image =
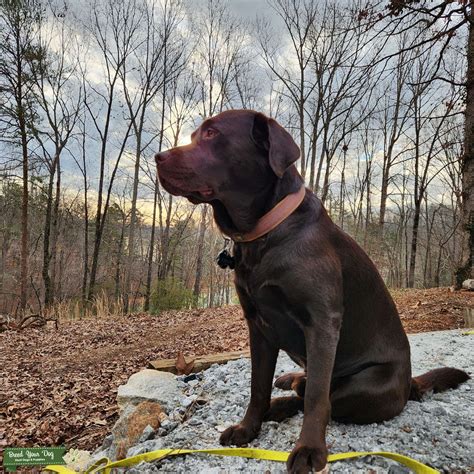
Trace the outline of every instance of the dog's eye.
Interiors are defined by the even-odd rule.
[[[215,129],[209,128],[204,133],[204,138],[207,139],[211,139],[215,137],[218,133]]]

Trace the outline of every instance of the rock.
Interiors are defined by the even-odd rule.
[[[134,467],[127,469],[127,474],[141,474],[145,473],[150,474],[159,473],[161,472],[158,467],[151,463],[148,463],[144,461],[142,461]]]
[[[110,457],[117,460],[123,459],[131,446],[142,441],[148,442],[142,438],[149,436],[159,428],[163,417],[163,410],[159,403],[148,401],[139,403],[137,406],[132,405],[128,405],[122,410],[121,415],[112,430],[114,438],[112,446],[110,448]]]
[[[108,449],[112,444],[114,439],[113,433],[105,437],[101,447],[104,450]]]
[[[410,470],[408,468],[398,465],[393,465],[389,467],[388,474],[410,474]]]
[[[163,445],[163,441],[159,438],[158,439],[150,440],[144,442],[136,445],[129,448],[126,453],[126,457],[132,457],[141,454],[161,449]]]
[[[217,423],[217,419],[216,418],[214,415],[208,415],[207,418],[207,422],[212,425],[216,424]]]
[[[161,425],[161,428],[168,432],[170,432],[176,428],[179,424],[178,422],[173,421],[166,419],[168,420],[163,421]]]
[[[443,416],[448,414],[447,410],[443,407],[441,406],[435,406],[431,411],[432,414],[440,416]]]
[[[108,449],[102,449],[100,448],[94,452],[89,459],[87,465],[85,469],[81,469],[84,471],[89,468],[95,463],[101,459],[106,458],[110,458],[109,451]]]
[[[179,422],[183,421],[182,420],[183,415],[182,414],[179,410],[185,411],[185,409],[183,408],[179,408],[181,409],[177,410],[170,414],[169,419],[172,421]]]
[[[468,279],[464,281],[463,280],[462,287],[465,288],[463,289],[474,290],[474,279]]]
[[[174,434],[174,442],[177,443],[181,443],[187,440],[187,434],[182,432],[179,432]]]
[[[432,407],[427,403],[425,402],[421,404],[421,410],[426,413],[431,413],[431,412]]]
[[[174,399],[180,395],[176,376],[170,373],[149,369],[145,369],[132,375],[126,384],[118,387],[117,400],[120,409],[129,404],[136,405],[144,401],[158,402],[165,410],[169,411],[174,406]]]
[[[194,373],[186,376],[184,376],[183,380],[185,383],[189,383],[189,382],[197,380],[197,374]]]
[[[185,408],[189,407],[196,399],[198,397],[194,395],[188,397],[184,397],[181,401],[181,406],[183,406]]]
[[[147,425],[144,429],[142,433],[142,434],[138,440],[138,443],[141,443],[148,440],[152,438],[155,433],[155,429],[150,425]]]

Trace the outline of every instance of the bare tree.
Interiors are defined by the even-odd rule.
[[[245,36],[244,26],[231,15],[225,3],[219,0],[207,0],[208,8],[197,17],[195,24],[199,40],[195,50],[194,55],[200,62],[193,65],[193,74],[197,81],[197,90],[201,99],[198,105],[202,118],[207,117],[222,111],[233,104],[234,100],[238,100],[243,107],[249,104],[251,99],[251,89],[245,87],[243,81],[250,79],[249,64],[249,59],[245,51]],[[194,305],[198,302],[204,270],[204,264],[203,260],[207,222],[207,204],[202,209],[198,235],[196,269],[194,283]],[[170,240],[165,232],[166,241]],[[167,230],[169,222],[167,219]],[[169,216],[170,206],[167,215]]]
[[[295,107],[298,120],[299,142],[301,154],[301,175],[305,178],[307,165],[306,160],[306,134],[305,130],[306,124],[306,104],[316,86],[316,82],[310,80],[309,73],[312,54],[309,43],[309,39],[314,25],[319,15],[319,4],[311,0],[271,0],[270,5],[280,18],[289,37],[289,45],[274,46],[275,41],[269,31],[268,25],[261,22],[258,27],[261,32],[259,39],[263,58],[272,73],[285,86],[285,94]],[[283,57],[293,57],[293,53],[297,59],[296,71],[293,70],[294,66],[290,61],[282,62]],[[279,52],[279,47],[289,49],[290,54]]]
[[[410,51],[404,51],[407,42],[407,33],[400,38],[397,47],[402,52],[394,58],[396,61],[395,65],[387,68],[390,74],[385,80],[389,93],[385,89],[382,101],[382,110],[380,114],[380,127],[383,133],[383,144],[384,150],[382,168],[381,191],[379,213],[379,226],[383,228],[385,220],[387,202],[392,169],[400,157],[405,151],[404,146],[397,148],[401,138],[407,127],[409,107],[408,106],[409,100],[406,96],[408,92],[406,86],[408,75],[410,68]]]
[[[431,78],[424,80],[445,82],[456,87],[464,86],[466,95],[465,112],[463,175],[463,221],[465,232],[463,247],[466,255],[464,264],[456,271],[456,287],[460,287],[463,280],[472,274],[474,247],[474,112],[474,15],[472,0],[455,2],[440,0],[433,1],[423,0],[392,0],[388,5],[387,11],[391,21],[382,24],[377,36],[384,35],[388,38],[414,28],[421,28],[427,33],[419,37],[415,35],[410,45],[405,46],[404,51],[422,48],[427,52],[433,44],[439,47],[438,58],[434,61]],[[468,31],[466,44],[467,64],[465,79],[454,78],[445,70],[446,58],[460,33]],[[364,9],[361,13],[364,18],[369,18],[369,23],[376,17],[375,24],[383,23],[384,15],[379,14],[383,7],[378,3],[373,5],[373,9]],[[392,52],[391,56],[398,54]]]
[[[16,143],[18,138],[21,146],[22,180],[23,184],[21,229],[22,227],[20,269],[20,309],[25,310],[28,298],[28,276],[29,237],[28,220],[29,186],[29,156],[28,143],[30,139],[29,130],[34,127],[35,111],[32,96],[33,82],[30,74],[30,59],[41,57],[42,52],[37,44],[35,35],[42,12],[40,4],[37,0],[2,0],[0,6],[0,118],[5,140],[11,143]]]
[[[241,81],[248,69],[249,59],[246,54],[246,41],[244,25],[231,14],[227,5],[221,0],[207,0],[206,8],[201,9],[194,17],[192,21],[192,30],[196,36],[195,42],[196,46],[193,56],[193,67],[194,73],[199,82],[200,101],[199,108],[201,118],[209,117],[229,107],[235,99],[246,102],[243,86]]]
[[[318,144],[317,137],[321,137],[319,164],[314,182],[314,188],[316,192],[320,191],[322,202],[326,199],[329,189],[329,178],[333,166],[332,161],[348,135],[357,129],[364,121],[369,119],[378,102],[375,86],[382,72],[371,66],[380,51],[376,48],[367,48],[371,38],[355,14],[354,4],[348,10],[328,4],[320,23],[315,24],[311,37],[312,63],[317,84],[317,115],[322,130],[317,130],[317,123],[313,122],[313,154]],[[323,167],[324,165],[324,176],[321,183]],[[310,172],[314,177],[314,168]]]
[[[90,22],[87,26],[103,61],[106,80],[103,89],[88,81],[88,89],[95,94],[100,104],[98,110],[89,100],[84,101],[92,122],[100,140],[100,155],[99,174],[94,243],[87,300],[92,301],[95,289],[102,235],[110,202],[110,197],[115,177],[129,137],[132,125],[132,120],[128,120],[128,125],[119,142],[117,155],[109,181],[106,197],[104,202],[105,168],[110,140],[110,130],[113,118],[113,112],[116,105],[121,70],[127,58],[132,52],[134,45],[133,40],[135,33],[139,29],[142,17],[141,11],[136,6],[136,0],[124,0],[116,1],[109,0],[99,3],[95,0],[91,7],[91,15]]]
[[[171,140],[171,146],[177,146],[184,125],[189,122],[197,103],[197,94],[198,83],[193,69],[189,68],[180,68],[164,85],[161,91],[160,103],[157,107],[160,119],[157,132],[158,138],[158,151],[161,151],[166,139]],[[157,209],[159,203],[160,234],[161,252],[158,268],[158,278],[163,280],[166,276],[166,269],[169,268],[168,261],[168,254],[171,219],[167,218],[163,229],[163,203],[166,196],[160,190],[156,174],[156,167],[153,159],[152,163],[147,163],[147,175],[154,184],[153,212],[147,272],[144,307],[146,311],[149,307],[149,303],[151,290],[152,270],[154,255]],[[173,197],[169,194],[168,198],[167,217],[171,216]],[[168,130],[169,139],[164,135]]]
[[[87,114],[85,108],[80,121],[81,132],[80,130],[80,138],[81,160],[78,160],[72,155],[82,175],[83,181],[83,186],[84,200],[83,204],[84,226],[83,236],[84,234],[83,267],[81,297],[82,304],[84,307],[87,300],[87,288],[89,272],[89,192],[89,186],[86,155],[86,145],[87,135],[86,131],[87,125]]]
[[[54,278],[57,241],[59,207],[61,192],[61,173],[60,166],[62,154],[69,141],[76,126],[82,104],[82,89],[78,85],[78,57],[75,38],[67,28],[65,21],[66,12],[64,8],[58,9],[51,7],[49,14],[51,20],[40,25],[37,42],[42,54],[30,59],[32,75],[35,84],[34,98],[38,106],[38,111],[42,120],[33,130],[33,134],[42,151],[43,158],[49,173],[43,241],[43,263],[42,274],[44,285],[44,304],[47,308],[54,300]],[[52,270],[53,279],[50,273],[50,265],[53,261]],[[56,179],[55,191],[52,190]]]
[[[138,186],[141,157],[144,147],[150,144],[143,144],[143,135],[148,109],[154,98],[161,89],[165,90],[168,81],[183,68],[183,56],[184,46],[176,31],[182,19],[182,12],[179,2],[165,1],[160,12],[156,3],[143,2],[136,5],[142,12],[142,28],[133,40],[135,44],[131,53],[123,63],[120,72],[125,99],[129,112],[135,140],[135,155],[134,172],[132,189],[131,214],[128,239],[128,255],[125,282],[125,312],[129,310],[129,295],[131,291],[131,277],[135,248],[135,233],[136,229]]]
[[[467,52],[466,102],[464,138],[464,153],[462,170],[463,182],[463,222],[465,230],[465,242],[463,246],[466,250],[466,260],[464,264],[458,268],[456,275],[457,277],[456,284],[459,288],[463,279],[474,275],[473,267],[474,265],[474,25],[474,6],[472,0],[465,3],[466,8],[463,12],[468,21],[469,31]]]
[[[443,151],[445,140],[443,134],[444,130],[443,126],[453,110],[454,106],[459,99],[459,89],[451,88],[442,106],[434,100],[435,96],[439,97],[440,89],[433,87],[433,83],[424,79],[431,76],[433,61],[429,53],[415,60],[410,73],[410,111],[413,134],[410,138],[413,144],[413,176],[414,180],[413,199],[414,208],[408,281],[408,287],[414,287],[415,281],[415,270],[417,254],[419,225],[423,202],[425,198],[428,185],[440,171],[433,172],[433,165],[436,159]]]
[[[201,291],[201,286],[203,270],[203,259],[204,253],[205,235],[207,224],[206,218],[208,206],[203,204],[201,211],[201,219],[199,229],[199,234],[197,246],[196,272],[194,286],[193,288],[194,306],[198,307],[199,298]]]

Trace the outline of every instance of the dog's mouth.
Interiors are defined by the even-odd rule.
[[[195,204],[199,204],[204,202],[208,202],[214,198],[215,194],[212,188],[205,188],[199,190],[188,193],[183,193],[182,195],[188,199],[191,203]]]
[[[203,198],[206,199],[211,199],[214,195],[215,194],[213,189],[209,187],[207,187],[196,191],[192,194],[197,194]]]
[[[181,196],[185,197],[194,204],[198,204],[203,202],[207,202],[215,198],[215,193],[213,189],[208,186],[204,186],[192,191],[186,190],[164,178],[160,174],[160,179],[161,183],[166,190],[171,194],[177,196]]]

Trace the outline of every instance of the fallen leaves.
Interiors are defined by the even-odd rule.
[[[453,292],[448,288],[434,288],[430,289],[421,289],[397,290],[392,293],[398,308],[402,322],[407,332],[413,333],[461,328],[464,324],[463,310],[467,307],[474,307],[474,292],[470,291],[463,291]]]
[[[116,402],[117,388],[134,373],[147,366],[149,360],[160,358],[174,358],[180,351],[183,357],[247,348],[247,329],[239,306],[223,308],[203,309],[187,311],[171,311],[155,316],[140,314],[119,318],[62,322],[57,330],[51,325],[19,331],[10,330],[0,334],[1,357],[0,366],[0,419],[5,430],[5,446],[55,446],[63,444],[70,448],[92,449],[100,444],[117,419],[118,409]]]
[[[192,371],[194,367],[195,363],[195,360],[190,361],[192,362],[187,363],[182,352],[183,351],[179,351],[175,366],[177,371],[177,375],[189,375]]]
[[[101,425],[102,426],[107,425],[107,421],[102,419],[92,419],[91,422],[91,424]]]

